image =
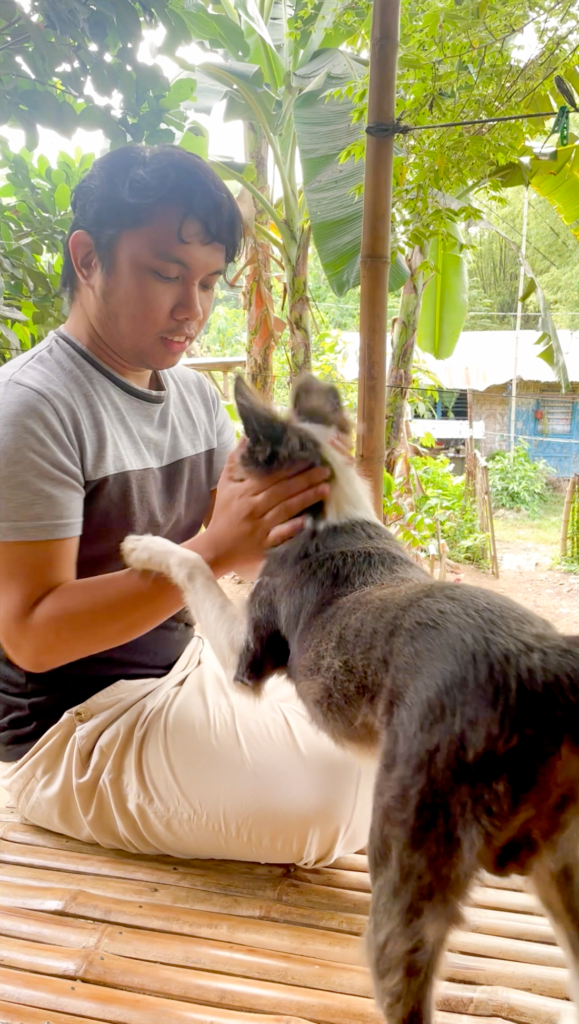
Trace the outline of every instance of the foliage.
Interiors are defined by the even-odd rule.
[[[353,103],[344,93],[337,99],[337,89],[362,76],[367,62],[346,44],[355,35],[360,18],[347,0],[321,0],[316,4],[278,0],[256,5],[247,0],[234,5],[208,0],[182,0],[188,10],[192,39],[208,42],[221,59],[193,66],[179,59],[184,74],[194,73],[197,84],[194,105],[197,110],[209,110],[218,102],[225,100],[225,117],[258,126],[269,147],[281,190],[281,201],[272,204],[263,188],[253,183],[254,168],[236,169],[213,162],[224,178],[236,181],[252,194],[257,208],[267,213],[268,224],[256,217],[255,236],[269,243],[284,267],[287,296],[288,348],[292,375],[310,364],[310,323],[307,272],[307,254],[311,231],[328,280],[337,294],[342,294],[358,282],[362,205],[353,198],[352,190],[362,184],[363,167],[354,161],[339,162],[342,147],[360,138],[360,126],[352,122]],[[391,279],[397,288],[405,278],[403,266],[395,259]],[[303,182],[303,192],[296,175],[296,151],[300,159]]]
[[[511,0],[504,4],[482,4],[475,0],[442,0],[433,6],[430,0],[410,0],[402,5],[397,90],[404,122],[413,126],[551,109],[555,112],[561,101],[552,81],[556,73],[573,78],[579,30],[579,10],[574,0]],[[394,167],[394,204],[398,236],[407,246],[420,245],[438,233],[445,207],[433,194],[463,197],[465,208],[469,208],[468,189],[487,180],[496,167],[517,159],[526,138],[543,134],[545,122],[539,119],[531,121],[516,121],[470,128],[455,127],[437,131],[416,131],[402,137]],[[518,34],[525,28],[535,32],[537,45],[526,61],[519,58],[515,49]],[[367,99],[367,78],[360,84],[353,84],[347,88],[355,103],[358,117],[364,121]],[[367,46],[371,22],[369,0],[361,0],[369,14],[361,33]],[[364,145],[363,139],[348,150],[346,155],[362,156]],[[501,188],[497,182],[488,186],[496,191]]]
[[[579,242],[561,221],[554,209],[544,198],[532,193],[529,198],[527,253],[540,280],[548,303],[558,327],[576,329],[579,325]],[[514,329],[520,267],[516,252],[506,239],[495,232],[481,230],[475,225],[470,234],[469,272],[470,308],[465,328],[471,330]],[[487,218],[519,244],[521,239],[523,198],[522,189],[511,189],[484,205]],[[533,293],[524,304],[522,323],[524,329],[536,328],[538,322],[538,305]]]
[[[162,0],[149,0],[135,3],[130,0],[114,0],[104,3],[93,0],[32,0],[25,8],[14,0],[2,0],[0,7],[0,123],[22,128],[26,134],[26,146],[32,153],[38,146],[38,124],[50,128],[70,139],[77,129],[102,130],[113,146],[131,142],[173,142],[182,134],[187,118],[181,106],[194,92],[194,81],[187,81],[171,86],[159,67],[144,64],[137,59],[144,24],[162,23],[167,31],[160,51],[170,56],[191,37],[191,16],[185,4],[181,11]],[[109,102],[101,105],[95,102],[93,91]]]
[[[71,221],[70,196],[79,179],[91,165],[94,156],[76,151],[74,158],[65,153],[60,153],[54,168],[43,154],[34,159],[26,149],[12,155],[4,141],[0,151],[0,168],[4,173],[5,184],[0,189],[0,234],[2,241],[0,264],[6,307],[0,310],[0,331],[2,335],[1,362],[9,356],[34,345],[63,320],[64,299],[57,293],[60,277],[63,244]]]
[[[427,552],[431,544],[437,544],[437,525],[442,538],[448,546],[450,557],[458,561],[485,564],[483,552],[489,538],[480,532],[475,503],[466,493],[464,476],[453,475],[451,461],[443,456],[438,458],[425,455],[409,457],[410,478],[398,490],[390,474],[385,474],[384,499],[383,503],[385,520],[395,531],[400,540],[411,549]]]
[[[537,514],[547,501],[549,493],[546,481],[551,472],[547,464],[542,460],[535,462],[530,459],[527,446],[521,442],[515,448],[512,457],[510,452],[500,451],[493,454],[488,461],[489,479],[493,503],[496,508],[522,510],[530,514]]]

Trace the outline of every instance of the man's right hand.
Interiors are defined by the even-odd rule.
[[[300,531],[305,523],[299,514],[315,503],[328,497],[330,470],[326,467],[309,468],[304,464],[266,476],[250,475],[241,464],[240,457],[246,442],[242,440],[237,448],[230,454],[217,487],[214,510],[202,542],[204,556],[217,576],[234,569],[252,577],[268,549],[289,539]],[[195,549],[199,550],[200,538],[196,538]]]

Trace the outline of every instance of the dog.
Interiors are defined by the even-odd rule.
[[[432,580],[376,517],[368,488],[353,466],[330,445],[332,435],[348,428],[337,389],[309,377],[297,384],[287,417],[263,403],[240,377],[235,382],[235,399],[248,441],[242,460],[249,472],[267,474],[300,462],[331,467],[329,499],[309,509],[304,530],[269,553],[244,611],[231,605],[201,557],[157,537],[128,537],[122,549],[128,566],[164,573],[182,589],[188,606],[230,677],[258,692],[273,673],[286,672],[315,723],[337,743],[376,759],[376,783],[368,853],[373,892],[367,943],[377,1001],[389,1024],[431,1024],[434,1011],[433,985],[449,929],[457,925],[469,885],[481,868],[498,875],[528,874],[567,953],[576,1003],[579,995],[579,639],[560,635],[549,623],[505,597],[480,589]]]

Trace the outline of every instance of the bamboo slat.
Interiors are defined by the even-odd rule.
[[[45,847],[31,847],[25,844],[0,840],[0,864],[26,865],[31,867],[62,871],[96,874],[112,878],[129,878],[136,881],[166,884],[228,895],[270,900],[295,907],[331,910],[368,915],[371,896],[365,892],[345,891],[336,892],[328,886],[296,881],[291,878],[274,878],[224,873],[161,863],[150,864],[145,858],[135,858],[129,862],[95,854],[89,855],[66,850],[56,850]]]
[[[368,860],[366,854],[352,854],[354,855],[343,856],[335,860],[330,866],[338,869],[368,872]]]
[[[524,940],[529,942],[550,943],[554,944],[556,940],[551,926],[547,918],[528,914],[522,914],[475,907],[470,907],[464,911],[464,921],[469,930],[473,932]]]
[[[30,1006],[17,1006],[16,1004],[0,1001],[0,1024],[102,1024],[93,1018],[83,1017],[35,1008]]]
[[[450,952],[445,955],[442,972],[444,977],[453,981],[470,983],[482,986],[492,985],[510,987],[525,992],[566,1000],[568,992],[568,971],[560,966],[545,966],[487,957],[467,955]]]
[[[140,903],[148,901],[159,905],[217,912],[256,919],[298,924],[357,935],[363,934],[366,926],[366,916],[292,906],[272,901],[225,895],[214,892],[169,885],[155,885],[105,876],[41,869],[31,870],[32,866],[0,864],[0,882],[24,884],[28,883],[47,889],[68,887],[72,890],[88,892],[101,895],[110,895]]]
[[[145,994],[124,991],[76,981],[14,970],[0,967],[0,999],[18,1006],[42,1007],[47,1010],[75,1014],[97,1020],[101,1024],[312,1024],[311,1019],[291,1017],[279,1014],[267,1015],[246,1012],[240,1013],[221,1008],[197,1005],[174,999],[158,998]]]
[[[373,992],[369,974],[360,955],[360,963],[346,964],[317,959],[297,954],[281,953],[240,944],[132,928],[117,925],[105,925],[84,919],[64,918],[38,912],[16,910],[9,913],[0,911],[0,934],[7,937],[80,950],[87,949],[150,962],[223,973],[242,977],[372,998]]]
[[[65,888],[48,890],[32,885],[13,885],[0,892],[0,906],[69,916],[73,919],[86,918],[99,922],[147,928],[183,936],[214,939],[222,942],[245,943],[275,952],[285,952],[348,964],[362,964],[364,960],[362,940],[352,935],[289,924],[243,918],[214,912],[200,911],[117,899],[111,896],[70,890]]]
[[[362,966],[361,948],[359,965],[324,961],[302,955],[277,953],[243,944],[171,935],[154,931],[100,924],[88,920],[57,917],[53,915],[17,909],[10,913],[0,912],[0,935],[68,948],[96,950],[147,961],[220,972],[252,978],[372,998],[372,988],[369,973]],[[442,974],[449,979],[487,984],[509,984],[525,990],[565,999],[567,992],[567,975],[563,955],[558,948],[510,941],[499,948],[500,958],[492,958],[501,942],[493,937],[471,935],[459,932],[451,936]]]
[[[521,913],[540,914],[542,910],[541,904],[535,896],[524,892],[518,892],[476,885],[469,894],[469,903],[488,908],[513,911]]]
[[[520,1024],[559,1024],[568,1011],[573,1009],[568,1001],[500,986],[483,986],[460,984],[444,981],[438,986],[437,997],[437,1005],[439,1009],[457,1013],[480,1015],[482,1017],[502,1017]]]
[[[154,964],[92,950],[76,950],[17,939],[3,938],[0,959],[4,966],[26,972],[63,977],[105,987],[110,991],[120,990],[162,998],[170,998],[239,1011],[274,1014],[278,1012],[291,1017],[310,1017],[321,1024],[384,1024],[383,1018],[372,999],[271,982],[259,981],[161,964]]]
[[[337,869],[333,867],[317,868],[312,869],[296,868],[292,876],[297,880],[303,882],[309,882],[313,884],[346,890],[353,890],[365,893],[371,893],[370,879],[368,873],[358,870]]]
[[[533,964],[556,967],[565,967],[566,963],[563,953],[558,946],[542,943],[502,937],[495,934],[474,933],[456,929],[449,937],[448,948],[453,951],[522,962],[528,964]]]
[[[0,1024],[155,1024],[190,1021],[211,1024],[384,1024],[374,1001],[363,941],[370,899],[367,857],[361,854],[340,858],[329,867],[317,869],[139,856],[100,849],[9,818],[0,825],[0,1009]],[[482,873],[471,892],[462,927],[451,934],[442,964],[436,1024],[559,1024],[574,1008],[566,998],[568,975],[564,958],[538,900],[527,891],[527,881],[518,877],[503,879]]]
[[[0,828],[0,838],[12,842],[58,850],[65,850],[96,856],[105,857],[118,863],[120,872],[124,863],[169,865],[172,870],[193,868],[204,872],[213,871],[246,875],[257,875],[267,877],[281,877],[293,874],[293,867],[286,865],[274,865],[225,860],[217,861],[206,859],[177,859],[166,856],[146,856],[101,847],[95,844],[85,842],[29,824],[20,820],[10,818]]]

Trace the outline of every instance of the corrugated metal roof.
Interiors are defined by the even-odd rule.
[[[514,370],[515,330],[498,331],[466,331],[461,334],[454,353],[449,359],[440,361],[428,355],[418,352],[421,361],[433,371],[445,387],[451,390],[468,389],[483,391],[491,386],[504,384],[512,379]],[[522,330],[519,337],[517,376],[521,380],[553,383],[557,380],[548,364],[538,356],[538,349],[535,344],[539,333],[534,330]],[[569,379],[573,382],[579,382],[579,331],[559,330],[559,337],[568,367]],[[348,380],[357,378],[359,334],[345,331],[342,336],[346,344],[346,355],[344,373]]]

